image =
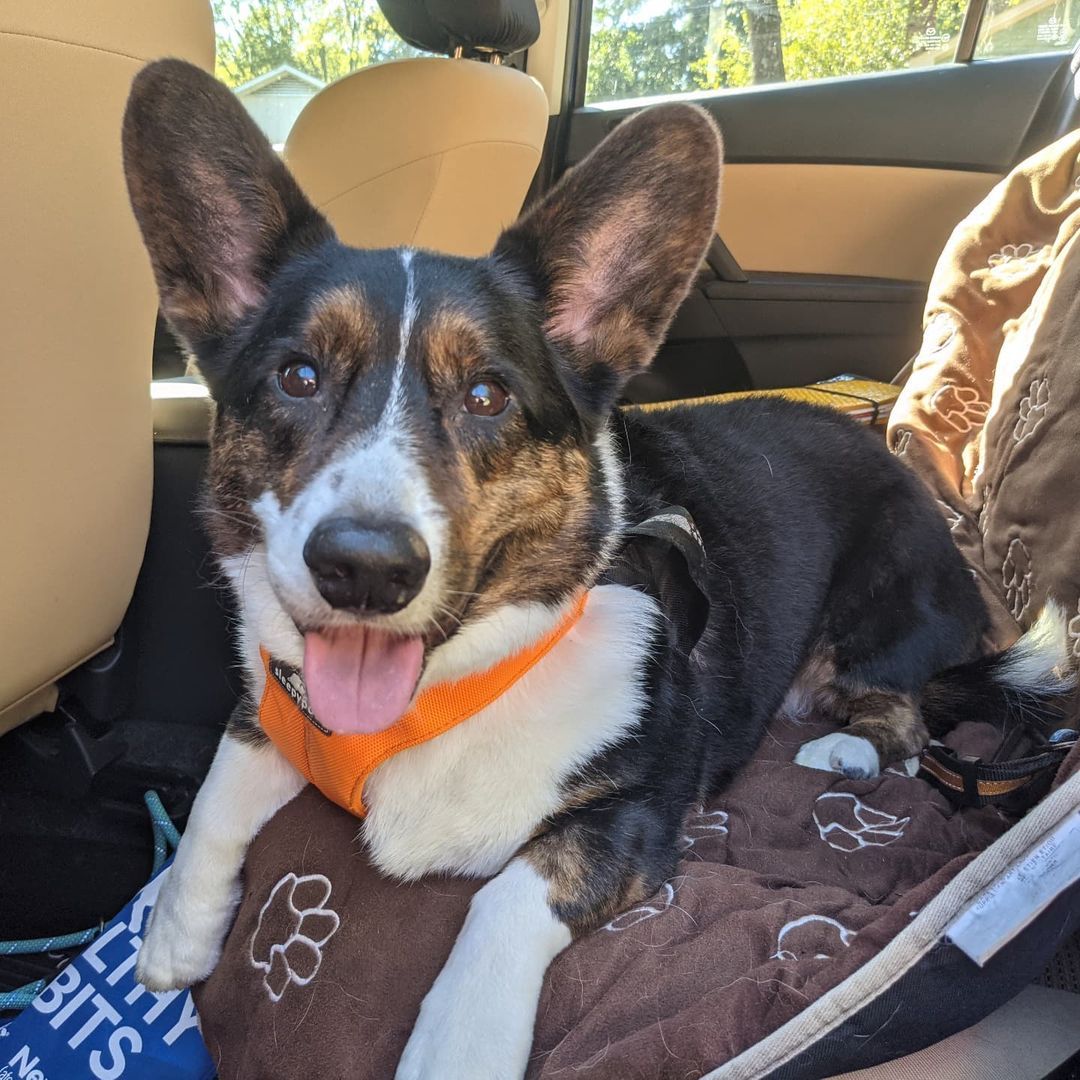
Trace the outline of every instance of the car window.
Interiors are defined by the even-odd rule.
[[[1072,49],[1080,38],[1080,6],[1072,0],[989,0],[980,27],[974,55],[976,60]]]
[[[302,108],[323,86],[361,68],[390,59],[420,55],[393,32],[375,0],[213,0],[217,45],[216,75],[234,91],[275,148],[280,149]]]
[[[889,71],[952,61],[967,0],[593,0],[585,103],[602,102]]]

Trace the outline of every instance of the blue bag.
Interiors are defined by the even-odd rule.
[[[211,1080],[217,1072],[203,1041],[190,991],[151,992],[135,981],[134,970],[142,933],[168,867],[156,875],[82,953],[72,960],[20,1015],[0,1027],[0,1080]]]

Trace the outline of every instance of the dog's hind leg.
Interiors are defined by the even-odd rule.
[[[207,977],[217,963],[240,896],[240,871],[250,842],[270,817],[301,790],[306,782],[244,713],[230,721],[205,781],[196,798],[173,864],[167,869],[137,960],[136,977],[149,989],[159,991],[189,986]]]
[[[823,614],[820,647],[829,651],[834,669],[825,710],[848,728],[802,746],[795,760],[799,764],[861,778],[877,775],[884,766],[914,757],[926,746],[929,736],[920,709],[922,689],[937,672],[975,657],[987,617],[979,592],[938,511],[914,477],[900,472],[865,509],[864,525],[852,531],[844,556],[839,560]]]
[[[834,685],[833,694],[837,718],[848,722],[845,730],[827,735],[802,745],[795,759],[796,763],[807,767],[837,772],[855,780],[876,776],[885,765],[915,757],[927,744],[929,736],[917,703],[911,695],[887,690],[853,692]]]

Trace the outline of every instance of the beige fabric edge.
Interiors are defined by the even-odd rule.
[[[154,380],[151,384],[151,393],[154,443],[208,446],[213,407],[207,387],[196,376],[181,376],[173,378]]]
[[[0,737],[39,714],[54,711],[60,694],[55,683],[49,683],[29,693],[0,712]]]
[[[945,928],[962,906],[990,883],[1080,804],[1080,772],[1046,797],[1019,822],[951,880],[902,933],[858,971],[777,1030],[741,1054],[703,1076],[701,1080],[756,1080],[795,1057],[815,1040],[832,1031],[903,976],[939,941]]]

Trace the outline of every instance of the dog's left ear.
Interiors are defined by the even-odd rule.
[[[694,105],[672,104],[648,109],[625,121],[497,241],[494,256],[528,270],[543,299],[547,334],[567,357],[593,408],[609,407],[628,378],[646,369],[661,345],[674,314],[691,287],[716,227],[723,150],[718,129],[707,113]]]

